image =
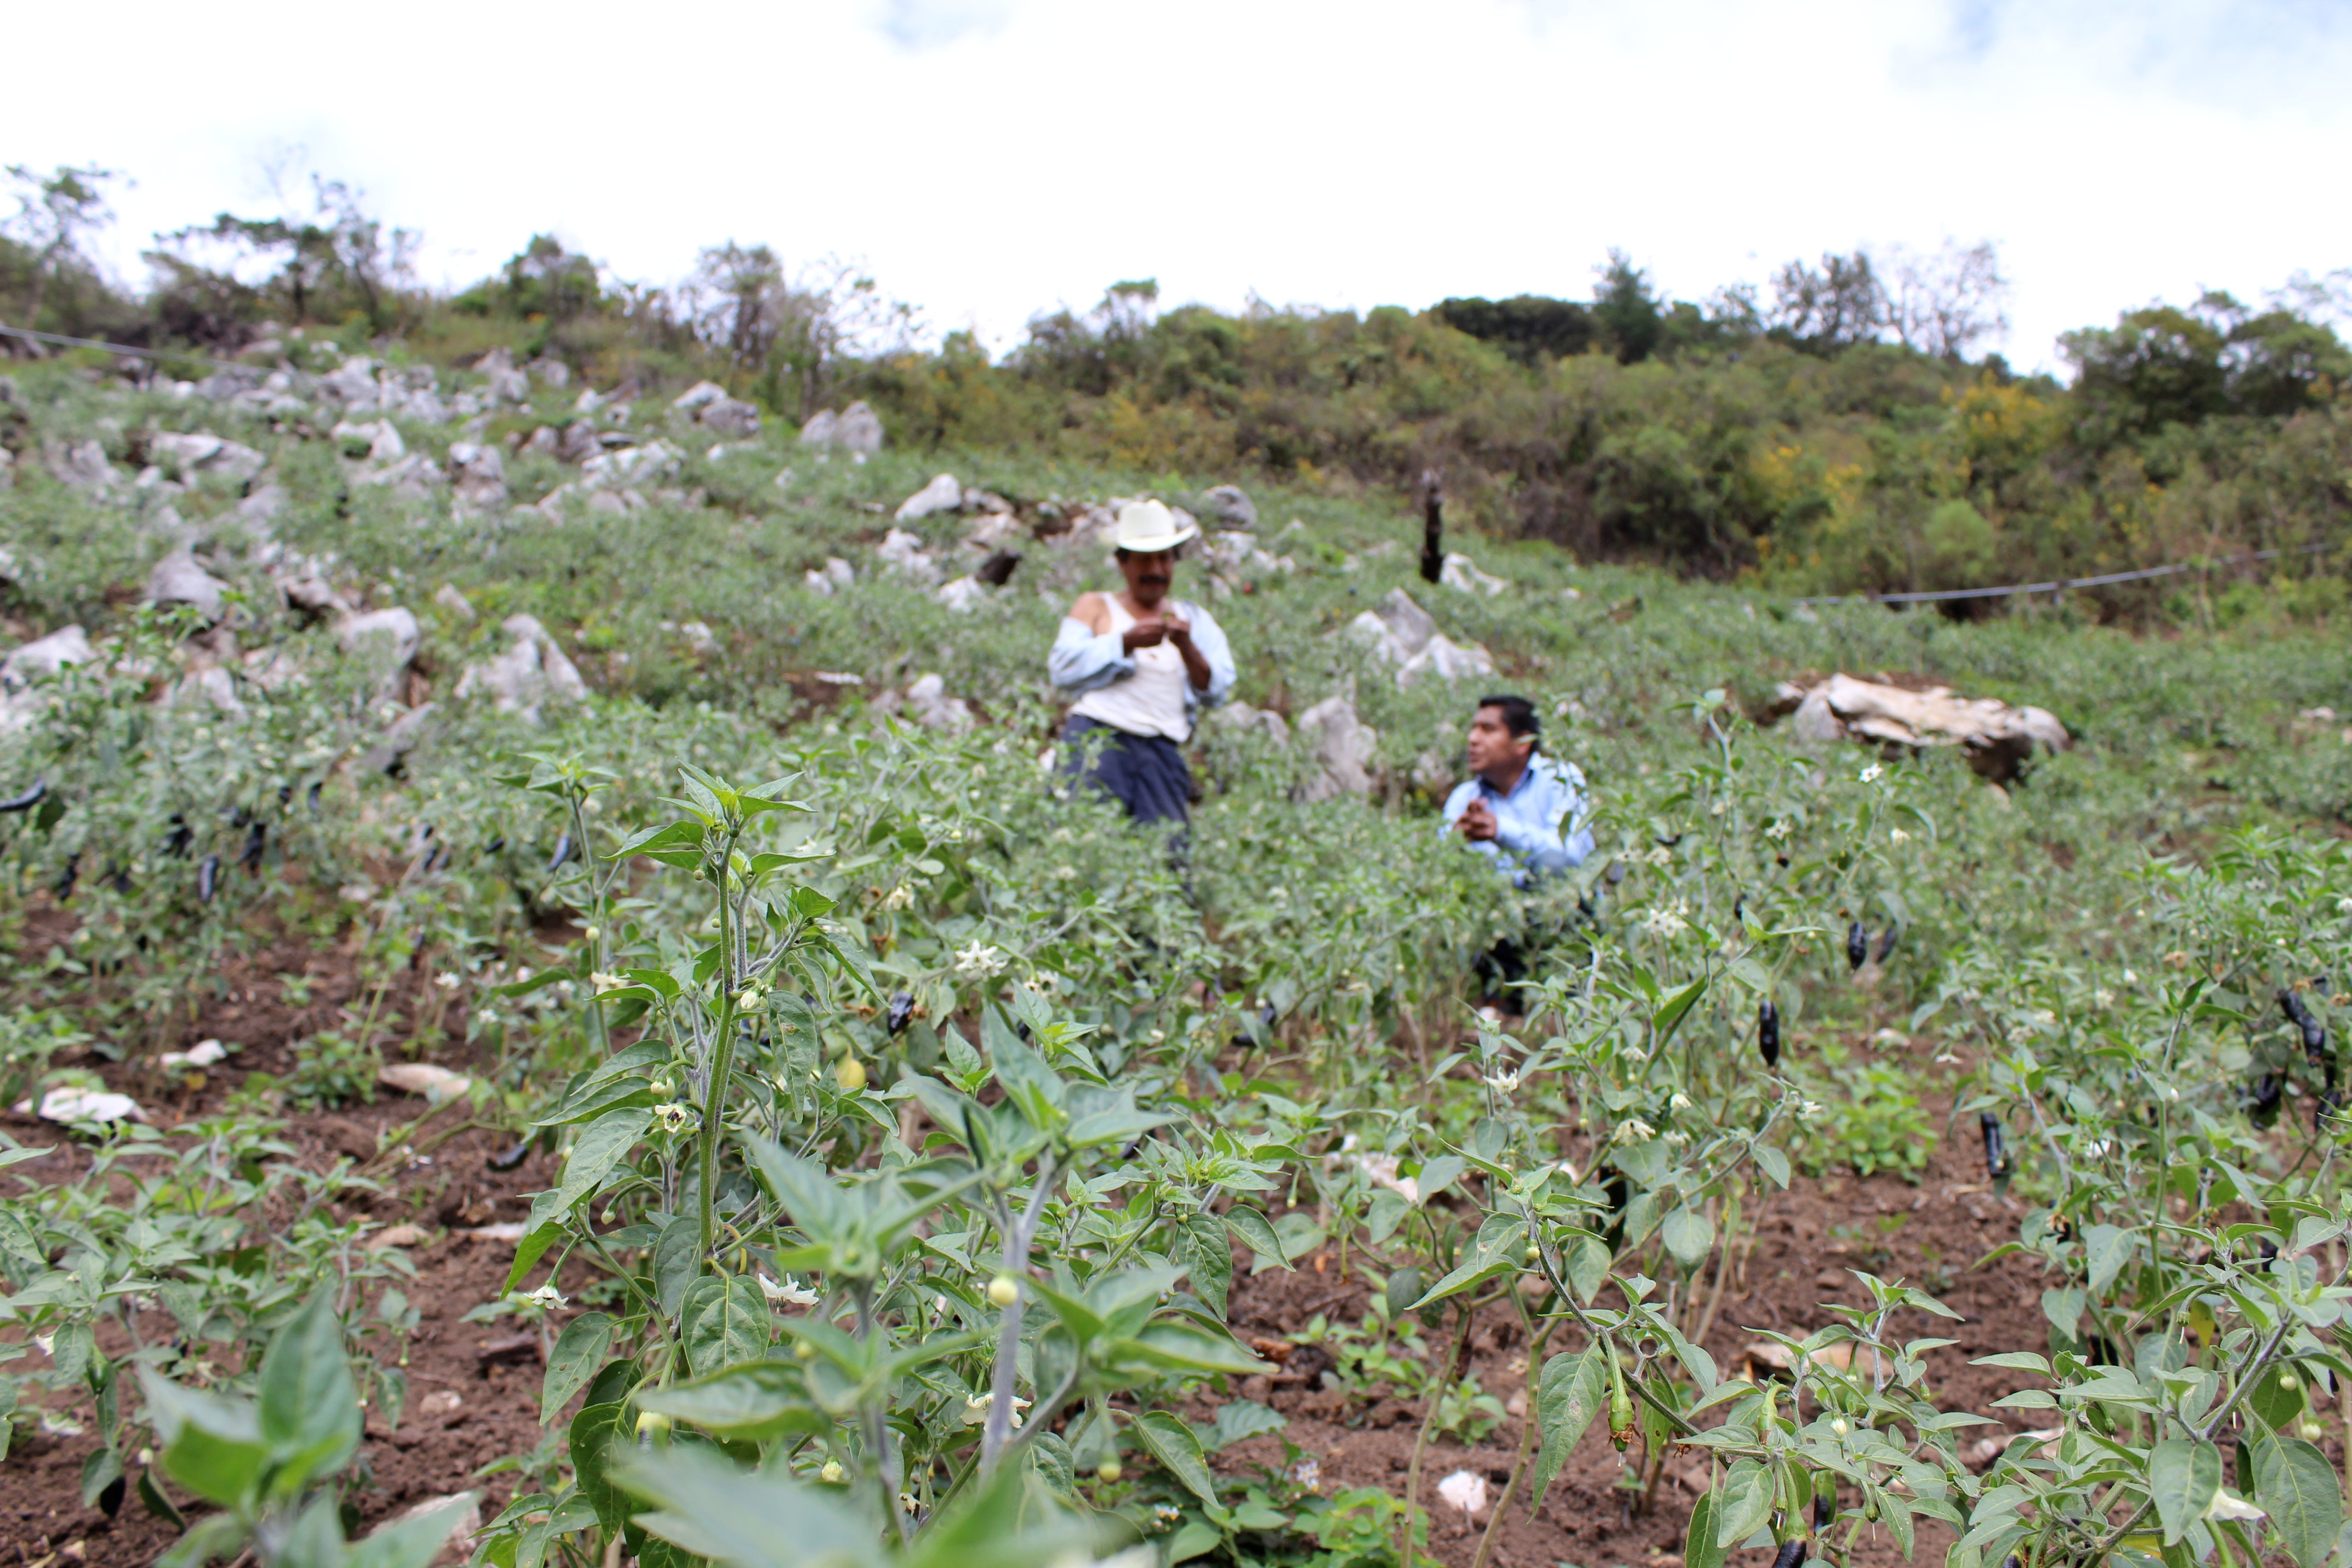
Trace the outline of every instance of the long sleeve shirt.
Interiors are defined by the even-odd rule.
[[[1048,657],[1048,672],[1053,684],[1066,698],[1076,699],[1137,673],[1137,659],[1126,651],[1121,628],[1097,635],[1084,623],[1066,616]],[[1197,605],[1171,601],[1171,607],[1192,626],[1192,640],[1210,668],[1210,684],[1204,691],[1194,688],[1188,679],[1182,684],[1188,716],[1225,701],[1236,679],[1236,669],[1228,640],[1213,616]]]
[[[1459,784],[1447,798],[1443,814],[1450,832],[1474,800],[1485,800],[1496,820],[1496,836],[1492,841],[1472,841],[1471,847],[1496,862],[1497,869],[1522,889],[1537,877],[1580,865],[1595,847],[1585,778],[1574,765],[1539,753],[1533,756],[1507,795],[1479,776]]]

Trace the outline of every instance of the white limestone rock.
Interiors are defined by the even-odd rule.
[[[421,645],[421,628],[414,613],[398,606],[347,616],[337,627],[338,642],[345,655],[383,660],[394,672],[406,668]]]
[[[185,549],[164,555],[151,572],[147,585],[147,602],[157,606],[184,604],[194,606],[208,623],[219,620],[228,585],[209,574]]]
[[[67,666],[88,663],[95,654],[84,630],[79,625],[70,625],[13,650],[0,665],[0,688],[12,692],[24,690],[36,678],[53,676]]]
[[[1374,769],[1378,752],[1379,731],[1360,722],[1351,695],[1343,691],[1324,700],[1298,716],[1296,728],[1299,739],[1310,748],[1310,772],[1297,790],[1298,799],[1311,804],[1347,795],[1368,797],[1379,789]]]
[[[910,521],[939,513],[958,510],[962,507],[963,489],[952,474],[942,473],[935,477],[922,489],[903,501],[895,513],[895,521],[901,522]]]
[[[1444,556],[1440,577],[1441,584],[1456,592],[1494,596],[1506,592],[1509,585],[1507,582],[1480,571],[1467,554],[1454,552]]]

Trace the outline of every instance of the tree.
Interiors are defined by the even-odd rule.
[[[703,249],[687,291],[697,335],[715,348],[724,348],[736,368],[755,372],[764,369],[779,333],[783,330],[793,305],[780,259],[768,245],[742,247],[732,241]]]
[[[1809,352],[1828,355],[1855,344],[1875,341],[1887,322],[1890,303],[1872,259],[1864,250],[1847,256],[1825,253],[1818,270],[1800,259],[1788,262],[1773,276],[1773,304],[1764,318],[1769,330]]]
[[[2005,334],[2010,324],[2005,306],[2010,286],[2000,271],[1995,247],[1989,239],[1966,247],[1948,238],[1936,253],[1921,257],[1898,247],[1884,269],[1892,282],[1885,290],[1885,322],[1903,345],[1958,363],[1977,344]]]
[[[160,243],[183,248],[205,240],[230,249],[229,275],[241,257],[260,258],[278,269],[272,282],[283,290],[296,324],[309,321],[314,315],[340,315],[355,307],[373,329],[391,323],[390,296],[395,285],[407,281],[417,234],[395,226],[387,238],[379,221],[362,209],[362,194],[344,183],[312,176],[312,211],[309,216],[248,218],[221,212],[210,226],[194,226],[158,237]]]
[[[114,215],[106,203],[104,186],[121,176],[95,164],[80,167],[60,165],[50,175],[41,176],[24,164],[11,164],[6,171],[15,187],[18,211],[5,227],[34,253],[35,266],[26,321],[27,327],[37,330],[48,282],[68,261],[80,260],[89,265],[79,249],[80,237],[110,222]]]
[[[1612,247],[1606,266],[1596,269],[1600,278],[1591,311],[1592,318],[1613,348],[1621,363],[1632,363],[1647,358],[1655,351],[1663,330],[1664,313],[1660,299],[1654,293],[1647,273],[1634,265],[1623,250]]]
[[[1537,368],[1559,358],[1579,354],[1591,346],[1596,333],[1594,312],[1580,302],[1525,294],[1498,301],[1477,298],[1449,298],[1433,307],[1430,313],[1459,331],[1494,344],[1523,364]]]

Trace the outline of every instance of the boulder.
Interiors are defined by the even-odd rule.
[[[565,462],[582,464],[602,454],[604,449],[601,433],[592,419],[580,417],[562,428],[556,443],[556,455]]]
[[[804,584],[812,591],[829,597],[835,590],[849,587],[855,581],[855,571],[845,559],[828,556],[821,570],[811,570],[804,573]]]
[[[884,430],[879,418],[866,402],[860,400],[852,403],[839,416],[834,438],[838,444],[849,450],[861,461],[866,457],[880,450],[884,443]]]
[[[501,654],[488,661],[465,668],[455,693],[460,700],[479,695],[489,699],[499,711],[520,713],[535,723],[548,700],[580,701],[586,696],[586,685],[563,652],[536,618],[524,614],[509,616],[500,626],[510,644]]]
[[[535,427],[529,437],[520,444],[519,450],[526,453],[560,458],[562,436],[556,426],[543,425]]]
[[[491,510],[505,507],[509,495],[500,452],[494,447],[470,441],[453,444],[448,452],[455,498],[459,504],[478,510]]]
[[[162,432],[149,437],[150,456],[176,474],[218,477],[240,485],[257,475],[268,460],[258,450],[209,433],[201,431],[187,433]]]
[[[969,613],[987,598],[987,589],[975,576],[966,575],[949,582],[934,591],[934,598],[950,611],[956,613]]]
[[[1344,795],[1369,796],[1379,788],[1373,770],[1379,741],[1378,731],[1361,723],[1349,693],[1335,693],[1298,716],[1296,731],[1310,750],[1310,771],[1297,791],[1298,799],[1313,804]]]
[[[667,439],[657,439],[644,445],[605,452],[583,463],[583,479],[592,488],[614,489],[630,489],[654,484],[676,476],[683,466],[685,453]]]
[[[569,386],[572,378],[571,366],[560,360],[542,355],[522,368],[544,386],[551,390],[561,390]]]
[[[888,531],[876,552],[890,569],[929,583],[937,584],[942,576],[941,570],[925,549],[919,537],[894,527]]]
[[[375,374],[375,363],[367,357],[356,356],[345,361],[333,371],[320,377],[317,384],[319,390],[331,400],[355,412],[373,411],[380,402],[381,391]],[[264,383],[265,389],[285,373],[275,374]]]
[[[798,439],[802,445],[824,447],[837,443],[839,420],[838,416],[831,410],[821,410],[803,424]]]
[[[421,644],[421,629],[415,615],[404,607],[393,607],[348,616],[337,627],[338,641],[345,655],[387,660],[392,670],[405,669]]]
[[[1238,487],[1227,484],[1216,486],[1202,493],[1200,498],[1208,517],[1220,527],[1240,530],[1255,529],[1258,520],[1256,509],[1248,495]]]
[[[706,379],[696,384],[672,401],[673,410],[693,416],[708,405],[725,400],[728,395],[724,388],[716,383]]]
[[[408,455],[405,442],[394,424],[389,419],[360,423],[341,420],[332,428],[331,435],[340,445],[344,456],[380,464],[396,462]]]
[[[1481,572],[1467,555],[1456,552],[1445,554],[1440,575],[1440,584],[1458,592],[1492,596],[1504,593],[1509,585],[1507,581]]]
[[[1458,645],[1441,635],[1433,636],[1427,644],[1398,670],[1397,679],[1400,689],[1407,689],[1429,677],[1449,681],[1470,677],[1486,678],[1496,674],[1496,667],[1488,651],[1479,645]]]
[[[1362,612],[1349,625],[1351,637],[1370,647],[1380,658],[1402,666],[1422,652],[1437,634],[1435,621],[1402,588],[1392,589],[1378,608]]]
[[[267,483],[256,489],[237,503],[236,510],[240,521],[257,528],[267,528],[284,510],[288,500],[286,491],[274,483]]]
[[[1780,697],[1799,696],[1790,725],[1801,740],[1818,745],[1844,739],[1917,750],[1957,745],[1974,771],[1998,784],[2014,779],[2036,751],[2059,752],[2071,747],[2071,736],[2054,715],[2035,707],[2013,707],[1997,700],[1959,698],[1949,688],[1931,685],[1916,690],[1838,673],[1809,688],[1784,686]]]
[[[463,622],[472,624],[478,617],[478,613],[465,595],[451,584],[443,583],[434,595],[434,602]]]
[[[515,365],[510,349],[501,346],[493,349],[478,360],[472,368],[486,378],[488,394],[495,401],[526,404],[530,398],[530,381],[528,375]]]
[[[757,436],[761,426],[761,416],[756,405],[744,400],[723,398],[703,408],[698,421],[706,428],[722,436],[742,438]]]
[[[963,489],[953,475],[943,473],[935,477],[920,490],[902,502],[895,514],[895,521],[901,522],[917,520],[938,513],[959,510],[962,504]]]
[[[22,690],[37,678],[52,676],[65,667],[89,662],[95,655],[82,626],[71,624],[43,637],[16,647],[0,664],[0,687],[11,691]]]
[[[289,572],[278,578],[278,590],[289,608],[309,619],[350,614],[352,607],[315,565],[306,564],[298,572]]]
[[[109,460],[103,446],[96,439],[89,439],[59,451],[53,449],[48,456],[48,466],[55,477],[70,488],[101,494],[124,481],[122,475]]]
[[[396,773],[407,757],[428,737],[437,720],[438,703],[428,701],[401,714],[362,758],[362,766],[379,773]]]
[[[206,572],[189,552],[181,549],[163,557],[152,571],[147,584],[146,601],[157,606],[182,604],[194,605],[208,623],[220,619],[227,584]]]
[[[907,701],[918,723],[923,727],[952,733],[961,733],[969,731],[975,721],[973,713],[966,701],[945,694],[943,679],[936,673],[926,673],[908,688]]]
[[[1209,721],[1215,729],[1236,734],[1259,734],[1278,746],[1287,747],[1290,740],[1290,728],[1279,713],[1271,710],[1256,708],[1236,699],[1211,711]]]

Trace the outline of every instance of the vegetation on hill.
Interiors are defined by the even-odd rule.
[[[1976,586],[2277,549],[2297,553],[2258,575],[2328,581],[2352,500],[2352,355],[2328,322],[2341,283],[2303,284],[2260,306],[2210,293],[2189,306],[2149,305],[2062,339],[2073,382],[2015,374],[1985,346],[2002,330],[2004,285],[1989,246],[1789,263],[1764,290],[1735,286],[1703,302],[1664,300],[1624,255],[1613,254],[1589,299],[1445,300],[1426,310],[1161,308],[1151,281],[1117,283],[1092,311],[1042,314],[1012,353],[993,358],[965,332],[925,345],[913,313],[854,268],[830,262],[793,276],[766,246],[719,245],[675,288],[619,282],[551,237],[536,237],[494,276],[446,299],[417,287],[405,267],[414,237],[371,218],[348,187],[323,182],[288,215],[216,219],[157,238],[143,295],[112,287],[86,258],[85,238],[104,217],[105,171],[16,172],[22,210],[0,248],[0,321],[67,333],[233,353],[274,321],[457,364],[497,345],[562,357],[598,380],[659,387],[706,377],[795,423],[858,397],[876,405],[901,450],[1012,453],[1146,476],[1217,474],[1343,494],[1408,489],[1437,470],[1459,517],[1497,536],[1548,540],[1583,559],[1636,561],[1801,592],[1875,592]],[[2100,595],[2109,613],[2147,613],[2170,588]]]

